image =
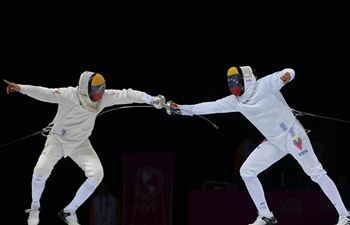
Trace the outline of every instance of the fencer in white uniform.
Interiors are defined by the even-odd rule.
[[[28,225],[36,225],[39,223],[40,199],[44,190],[46,182],[57,162],[62,158],[69,157],[83,170],[87,179],[77,191],[75,196],[72,200],[58,215],[65,222],[70,225],[77,225],[79,224],[76,214],[76,210],[86,201],[103,179],[104,173],[103,167],[98,156],[90,142],[89,137],[93,130],[96,118],[103,109],[109,106],[136,103],[141,103],[153,105],[157,109],[162,108],[162,99],[157,96],[151,96],[144,92],[131,89],[105,89],[106,85],[104,77],[100,74],[88,71],[80,75],[78,86],[74,87],[50,88],[28,85],[18,84],[4,80],[7,84],[7,93],[14,92],[19,92],[40,101],[58,104],[58,109],[55,117],[50,125],[51,129],[48,135],[42,152],[38,159],[33,172],[32,181],[32,197],[31,208],[25,211],[29,214],[28,221]]]
[[[256,220],[252,225],[277,224],[277,220],[269,208],[264,193],[263,188],[257,176],[276,162],[288,154],[292,155],[297,161],[308,176],[315,182],[317,182],[325,194],[334,206],[339,215],[338,225],[350,225],[350,215],[343,203],[340,195],[336,186],[327,174],[315,154],[307,134],[280,92],[281,88],[295,78],[295,70],[288,68],[270,74],[259,79],[254,75],[254,70],[248,66],[241,67],[232,67],[228,70],[227,77],[228,85],[231,92],[229,96],[213,101],[194,104],[180,105],[169,100],[167,110],[168,114],[173,115],[177,114],[187,116],[239,112],[247,118],[266,138],[249,156],[240,168],[240,174],[253,201],[258,211],[258,216]]]

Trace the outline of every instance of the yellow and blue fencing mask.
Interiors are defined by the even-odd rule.
[[[256,77],[253,72],[252,68],[249,66],[244,66],[240,67],[230,67],[227,73],[227,80],[230,91],[232,94],[238,97],[243,95],[248,88],[254,86],[256,81]]]
[[[90,111],[97,111],[99,107],[98,106],[98,101],[102,98],[105,91],[106,85],[104,77],[100,74],[94,72],[86,71],[81,74],[79,81],[78,88],[78,95],[80,100],[84,107],[88,109]]]

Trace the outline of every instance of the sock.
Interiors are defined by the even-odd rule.
[[[248,192],[250,195],[260,215],[264,216],[265,217],[270,218],[273,216],[270,210],[266,201],[263,189],[261,184],[258,178],[256,177],[252,177],[254,178],[247,178],[243,179],[247,188]]]
[[[34,174],[33,173],[32,180],[32,197],[31,208],[39,209],[40,207],[40,199],[44,190],[45,186],[45,185],[47,178],[43,178],[39,177]]]
[[[346,208],[342,200],[338,190],[334,182],[330,179],[328,175],[323,176],[318,183],[321,188],[325,194],[329,199],[337,211],[340,217],[341,216],[349,216],[349,213]]]
[[[97,182],[92,180],[88,178],[85,182],[81,185],[72,201],[69,204],[64,210],[66,212],[71,213],[75,213],[75,212],[86,200],[94,191],[96,189],[100,182]]]

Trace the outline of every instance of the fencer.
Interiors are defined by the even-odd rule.
[[[249,120],[261,133],[266,138],[249,156],[240,168],[240,174],[246,186],[248,192],[258,212],[257,218],[251,225],[266,225],[277,224],[277,220],[270,210],[266,200],[263,188],[257,176],[276,162],[288,154],[292,155],[309,177],[318,184],[324,193],[329,199],[339,215],[339,219],[337,225],[350,225],[350,215],[343,202],[336,186],[316,157],[308,136],[305,130],[288,105],[280,90],[282,87],[295,78],[295,70],[288,68],[273,73],[257,79],[257,71],[248,66],[228,68],[227,77],[228,86],[231,93],[227,96],[215,101],[211,101],[194,104],[178,104],[172,101],[168,101],[165,105],[166,112],[171,115],[182,115],[187,116],[239,112]]]
[[[104,176],[104,172],[103,167],[98,156],[89,140],[93,130],[96,118],[103,109],[110,106],[136,103],[152,105],[157,109],[162,109],[165,99],[162,95],[152,96],[142,91],[134,90],[130,88],[126,89],[106,89],[106,83],[104,78],[101,74],[88,71],[84,71],[79,78],[78,85],[74,86],[57,88],[49,88],[38,86],[19,84],[5,80],[7,94],[14,92],[18,92],[43,102],[58,104],[57,112],[51,124],[51,129],[48,134],[42,151],[34,168],[32,177],[31,188],[32,199],[30,208],[24,212],[30,213],[27,221],[29,225],[38,225],[40,220],[39,217],[41,207],[40,200],[45,187],[46,182],[50,175],[54,167],[60,159],[69,157],[83,170],[87,179],[79,188],[71,202],[64,207],[57,215],[66,223],[70,225],[80,225],[76,213],[77,209],[88,199],[102,180]]]

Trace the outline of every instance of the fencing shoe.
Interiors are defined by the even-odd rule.
[[[248,225],[272,225],[277,224],[277,220],[276,219],[273,215],[273,213],[271,218],[269,218],[265,217],[259,214],[255,222],[251,224]]]
[[[32,208],[25,210],[25,213],[29,213],[28,219],[27,222],[28,220],[28,225],[38,225],[39,223],[39,219],[40,207],[39,209],[35,208]]]
[[[66,224],[71,225],[80,225],[78,221],[76,213],[69,213],[64,211],[64,209],[62,210],[58,213],[58,215]]]
[[[335,225],[350,225],[350,216],[344,217],[345,216],[340,216],[339,219],[338,223]]]

